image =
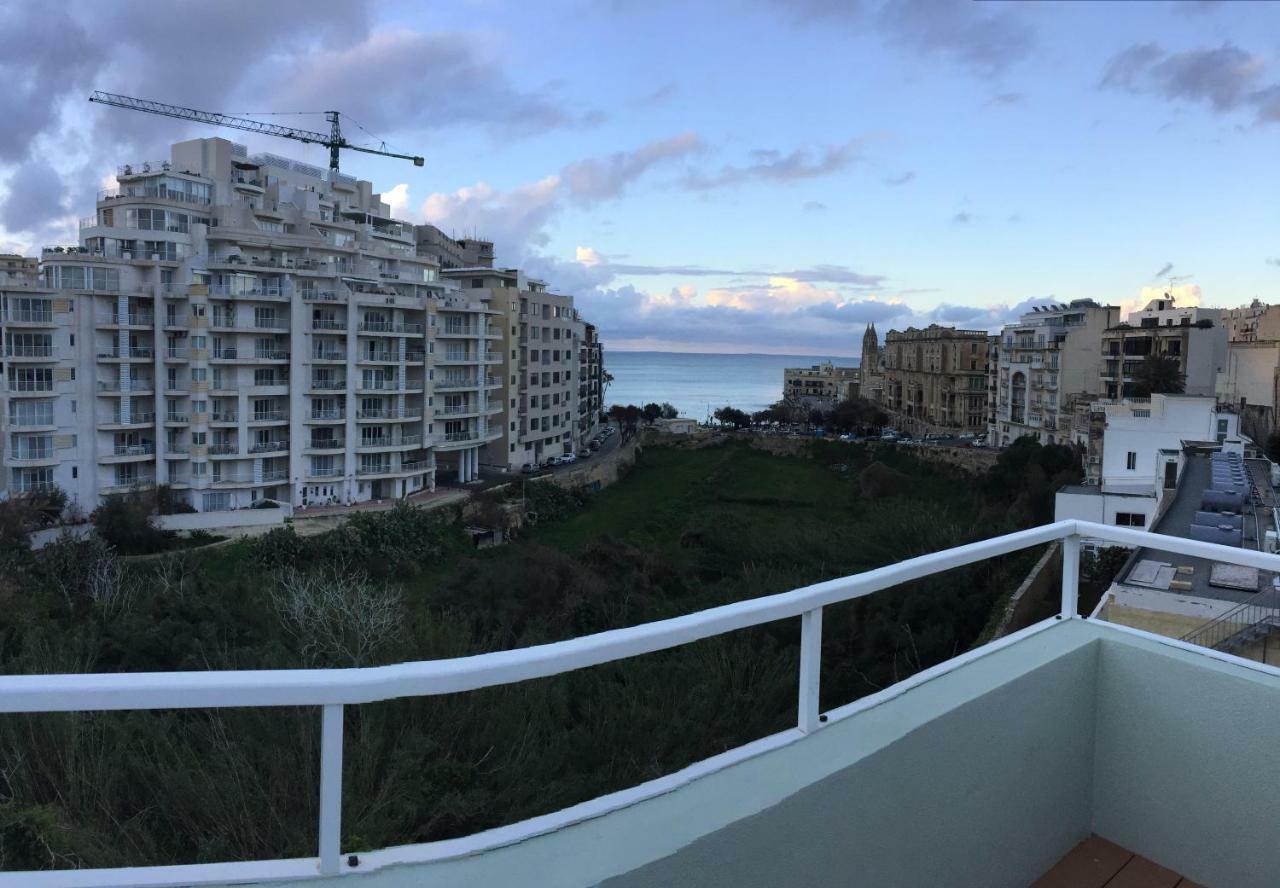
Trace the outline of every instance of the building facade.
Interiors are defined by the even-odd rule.
[[[1222,310],[1197,307],[1179,308],[1171,296],[1150,301],[1143,310],[1131,314],[1126,322],[1102,331],[1103,364],[1100,377],[1105,396],[1112,400],[1134,395],[1135,376],[1145,357],[1155,355],[1176,359],[1185,378],[1185,394],[1215,395],[1218,375],[1225,367],[1228,346],[1227,329],[1221,322]]]
[[[420,229],[393,218],[371,183],[270,154],[253,155],[225,138],[178,142],[166,161],[120,167],[117,187],[99,194],[95,214],[80,222],[80,244],[44,249],[35,275],[28,260],[5,265],[0,283],[0,340],[4,344],[0,404],[4,488],[13,493],[58,487],[83,508],[92,510],[107,494],[166,484],[199,511],[230,511],[268,499],[298,507],[401,497],[435,487],[437,472],[465,483],[479,473],[481,451],[508,428],[508,387],[508,322],[524,292],[457,269],[442,277],[440,255],[421,249]],[[574,314],[570,297],[555,297],[557,316]]]
[[[1071,395],[1100,395],[1101,341],[1103,333],[1120,319],[1118,307],[1102,306],[1087,298],[1064,305],[1037,306],[1022,316],[1017,323],[1006,326],[1000,335],[994,414],[995,440],[1001,447],[1018,438],[1030,436],[1047,445],[1070,441],[1072,415],[1070,404]]]
[[[578,450],[584,450],[599,430],[603,406],[603,351],[596,326],[580,320],[575,335],[578,342],[579,365],[578,388]]]
[[[785,368],[784,374],[783,399],[791,403],[809,409],[828,410],[847,397],[851,387],[855,392],[860,375],[856,368],[834,366],[830,361],[804,368]]]
[[[893,413],[895,424],[915,432],[954,430],[977,433],[987,429],[987,365],[988,333],[931,325],[924,329],[909,328],[905,331],[890,330],[885,337],[882,403]]]

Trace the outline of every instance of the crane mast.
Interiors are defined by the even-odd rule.
[[[339,153],[342,149],[412,161],[415,166],[424,166],[424,159],[420,156],[401,154],[350,144],[342,134],[340,120],[341,114],[337,111],[325,111],[326,120],[331,124],[329,134],[299,128],[274,124],[228,115],[100,91],[96,91],[89,97],[89,101],[132,110],[264,134],[327,147],[330,154],[329,169],[339,171]]]

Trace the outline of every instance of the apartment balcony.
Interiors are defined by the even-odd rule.
[[[1277,668],[1129,627],[1077,616],[1080,537],[1159,549],[1169,538],[1124,528],[1066,521],[910,559],[846,578],[587,637],[466,657],[363,668],[261,671],[11,675],[0,677],[0,707],[8,713],[282,707],[318,708],[318,834],[313,857],[71,872],[75,884],[223,885],[277,881],[337,886],[353,876],[381,884],[617,886],[688,885],[704,888],[840,884],[1012,888],[1034,884],[1071,886],[1192,884],[1271,888],[1280,869],[1274,826],[1280,803],[1263,767],[1280,731],[1280,672]],[[782,730],[652,780],[562,810],[464,838],[379,849],[341,847],[345,707],[409,697],[456,695],[553,676],[671,649],[733,631],[799,619],[795,720]],[[1062,598],[1057,615],[931,666],[855,702],[821,700],[823,609],[911,582],[948,583],[946,571],[1055,541],[1063,545]],[[1179,539],[1179,548],[1204,558],[1280,572],[1280,556]],[[1144,882],[1111,877],[1134,862],[1134,853],[1170,870]],[[428,471],[432,462],[360,467],[362,479]],[[54,884],[47,874],[8,873],[15,884]],[[1065,872],[1084,850],[1084,871]]]
[[[266,285],[250,287],[234,287],[227,285],[214,284],[209,286],[208,296],[213,299],[225,299],[255,301],[288,301],[292,293],[292,288],[286,285]]]
[[[207,451],[208,455],[214,457],[233,457],[240,458],[241,452],[238,443],[234,442],[216,442],[209,445]]]
[[[314,331],[336,331],[345,332],[347,328],[347,324],[345,320],[322,319],[312,319],[310,328]]]
[[[357,476],[371,479],[404,477],[422,473],[434,468],[434,463],[428,460],[402,462],[399,466],[390,465],[362,466],[357,468]]]
[[[301,297],[304,301],[313,302],[346,302],[346,295],[333,290],[303,289],[301,292]]]
[[[163,350],[163,357],[166,362],[183,362],[189,360],[189,354],[187,349],[178,347],[171,347]]]
[[[6,325],[18,327],[51,327],[55,325],[52,311],[12,309],[5,310],[3,317]]]
[[[314,349],[311,354],[311,361],[314,363],[337,362],[345,363],[346,359],[346,352],[339,349]]]
[[[187,459],[190,455],[190,446],[182,444],[170,444],[166,443],[164,452],[162,456],[167,459]]]
[[[358,394],[369,393],[377,393],[396,392],[400,391],[399,385],[396,380],[362,380],[357,383],[356,389]]]
[[[455,353],[448,353],[442,354],[438,352],[434,355],[434,363],[438,366],[476,365],[482,363],[482,357],[477,354]]]
[[[113,311],[108,315],[98,315],[92,323],[101,328],[139,328],[151,329],[155,324],[156,316],[150,312],[132,312],[127,315],[122,315]]]
[[[312,438],[306,443],[305,450],[308,453],[324,453],[337,451],[341,451],[345,449],[345,439],[339,437],[335,438]]]
[[[252,355],[252,362],[257,363],[266,363],[287,362],[290,358],[290,352],[285,350],[273,349],[255,349]]]
[[[304,422],[314,424],[336,422],[340,422],[345,420],[345,409],[340,408],[327,410],[315,409],[311,410],[304,418]]]
[[[97,356],[98,361],[111,362],[154,361],[154,350],[149,347],[122,348],[116,347],[98,351]]]
[[[307,469],[306,476],[308,480],[328,480],[342,477],[344,473],[343,467],[331,467],[323,469]]]
[[[422,446],[423,438],[422,434],[408,434],[399,436],[389,435],[379,438],[361,438],[356,446],[357,452],[378,452],[408,449],[413,449]]]
[[[446,338],[476,338],[481,336],[483,330],[478,326],[443,325],[435,328],[436,336]]]
[[[395,351],[387,350],[374,352],[362,351],[357,358],[357,362],[361,364],[392,364],[399,363],[399,354]]]
[[[11,362],[49,362],[55,360],[54,351],[52,345],[10,345],[4,348],[4,354]]]
[[[283,452],[289,449],[290,443],[288,439],[277,440],[262,442],[258,442],[251,445],[249,449],[249,454],[257,454]]]
[[[272,469],[262,471],[260,479],[262,483],[278,483],[288,480],[288,469]]]
[[[138,490],[146,489],[154,486],[156,481],[154,473],[140,473],[134,476],[116,479],[99,487],[100,495],[109,495],[127,493]]]
[[[264,411],[256,411],[249,416],[248,422],[252,425],[266,425],[288,423],[288,413],[284,410],[266,410]]]
[[[99,423],[98,428],[106,430],[153,426],[155,422],[155,412],[133,412],[126,418],[117,413],[109,419]]]
[[[238,412],[233,410],[215,410],[210,415],[209,421],[211,425],[233,425],[238,424]]]
[[[347,388],[346,380],[319,379],[310,381],[309,388],[312,391],[324,392],[343,391]]]
[[[147,379],[137,379],[131,381],[129,385],[125,388],[120,381],[109,381],[99,380],[96,385],[97,394],[106,397],[118,397],[123,395],[136,396],[148,396],[154,394],[154,381]],[[11,390],[11,395],[16,393]]]
[[[421,419],[424,411],[420,408],[375,408],[358,410],[356,416],[357,422],[403,422]]]
[[[487,411],[478,404],[466,404],[468,405],[438,407],[434,409],[433,414],[438,417],[471,417],[480,415]]]
[[[370,335],[404,336],[413,335],[421,335],[424,331],[423,325],[418,323],[407,323],[409,324],[375,321],[363,321],[358,324],[358,332]]]
[[[6,465],[16,467],[39,467],[56,465],[60,461],[53,447],[34,447],[32,448],[24,448],[10,449],[4,452],[4,461]]]
[[[187,414],[176,412],[170,412],[165,415],[164,419],[165,425],[190,425],[190,419]]]

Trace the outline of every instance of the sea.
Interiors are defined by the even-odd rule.
[[[858,366],[859,358],[760,354],[729,354],[611,351],[605,348],[604,367],[613,377],[604,398],[605,406],[671,402],[682,415],[704,421],[712,411],[724,406],[730,406],[749,412],[760,410],[782,399],[784,368],[807,367],[829,360],[839,366]]]

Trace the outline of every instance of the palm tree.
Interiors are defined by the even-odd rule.
[[[1130,385],[1132,395],[1138,397],[1149,397],[1153,394],[1182,394],[1185,390],[1185,376],[1176,357],[1152,354],[1145,357],[1133,373],[1133,381]]]

